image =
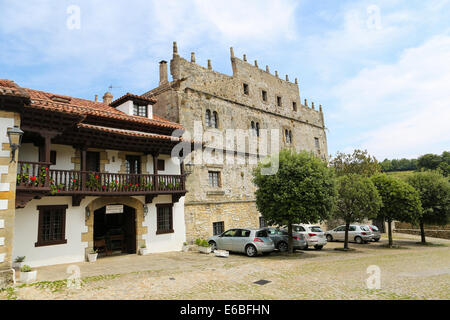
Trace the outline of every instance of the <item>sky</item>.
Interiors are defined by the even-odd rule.
[[[96,93],[101,98],[111,84],[113,96],[119,97],[128,92],[141,94],[157,86],[159,81],[159,61],[171,59],[173,41],[177,41],[180,55],[189,60],[191,51],[196,53],[196,62],[204,66],[210,58],[214,70],[231,75],[230,46],[239,58],[245,53],[249,62],[258,61],[259,66],[269,65],[271,72],[277,71],[283,79],[286,73],[290,79],[299,78],[300,99],[323,105],[330,155],[339,151],[349,153],[356,149],[365,149],[380,160],[387,158],[415,158],[426,153],[439,153],[450,148],[450,0],[373,0],[369,1],[323,0],[230,0],[224,1],[202,0],[134,0],[122,1],[92,0],[0,0],[0,78],[10,79],[25,87],[93,100]]]

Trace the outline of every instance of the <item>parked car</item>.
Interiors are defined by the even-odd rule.
[[[270,227],[264,229],[268,231],[269,236],[273,241],[276,249],[282,252],[288,251],[288,230]],[[294,250],[304,250],[307,246],[306,240],[303,234],[293,232],[293,244]]]
[[[371,230],[373,234],[372,239],[373,241],[377,242],[379,241],[381,237],[381,233],[378,227],[374,225],[368,225],[369,229]]]
[[[351,242],[355,242],[359,244],[366,243],[372,240],[373,233],[368,226],[350,225],[348,233],[348,240]],[[331,242],[332,241],[345,241],[345,224],[338,227],[325,233],[326,235],[327,241]]]
[[[293,225],[293,231],[297,233],[302,234],[305,238],[307,244],[305,248],[306,250],[309,246],[313,246],[316,250],[320,250],[327,244],[327,240],[323,231],[320,227],[321,226],[313,225]]]
[[[273,240],[269,236],[268,231],[264,229],[239,229],[237,228],[228,230],[219,235],[214,236],[209,238],[208,241],[213,250],[217,249],[244,253],[248,256],[251,257],[261,254],[267,254],[273,251],[275,248]]]

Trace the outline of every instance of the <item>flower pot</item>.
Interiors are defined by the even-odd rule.
[[[140,248],[139,250],[139,254],[142,255],[147,255],[149,252],[147,248]]]
[[[32,282],[36,281],[37,275],[37,271],[35,270],[36,271],[24,272],[20,272],[20,282],[28,284],[28,283],[32,283]]]
[[[20,270],[25,264],[25,262],[14,262],[13,264],[13,268],[18,269]]]
[[[207,254],[211,253],[212,249],[211,247],[205,247],[199,246],[198,248],[199,252]]]
[[[98,254],[99,253],[89,253],[88,256],[88,261],[91,262],[95,262],[97,260]]]

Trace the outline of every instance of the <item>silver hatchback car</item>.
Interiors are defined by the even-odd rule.
[[[289,239],[287,230],[277,228],[269,227],[264,229],[268,231],[269,236],[274,242],[275,248],[279,250],[280,252],[284,252],[288,251],[288,243]],[[308,247],[307,243],[304,236],[299,233],[293,232],[293,250],[303,250]]]
[[[265,254],[272,252],[275,248],[273,240],[269,236],[268,231],[264,229],[249,229],[231,229],[226,231],[220,235],[217,235],[209,238],[208,241],[213,250],[217,249],[245,253],[248,257],[253,257],[260,253]]]
[[[373,233],[368,226],[350,225],[348,233],[348,240],[351,242],[355,242],[359,244],[366,243],[372,240]],[[345,225],[342,225],[334,229],[326,232],[325,233],[328,242],[335,241],[345,241]]]
[[[320,226],[314,225],[310,225],[306,224],[298,225],[294,224],[293,227],[293,232],[299,233],[303,235],[307,243],[305,249],[306,249],[310,246],[315,248],[317,250],[321,250],[327,243],[327,241],[324,233]]]

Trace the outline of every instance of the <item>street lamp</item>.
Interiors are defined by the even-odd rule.
[[[21,146],[22,139],[24,132],[17,126],[12,127],[14,128],[9,128],[7,129],[7,133],[11,150],[11,161],[9,162],[16,162],[15,159],[15,154],[17,149]]]

